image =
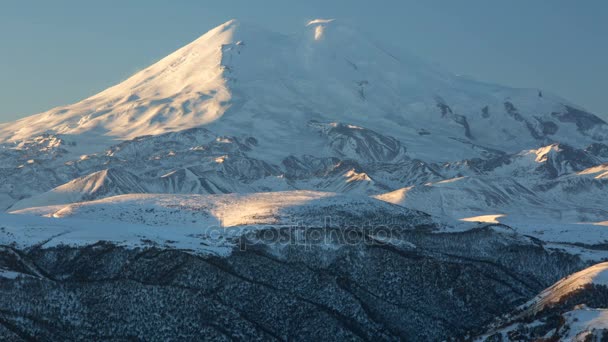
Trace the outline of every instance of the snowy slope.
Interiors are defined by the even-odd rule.
[[[424,224],[433,225],[434,221],[428,215],[398,206],[393,205],[364,196],[348,196],[334,193],[307,191],[289,191],[265,193],[213,195],[202,196],[198,195],[134,194],[117,196],[95,201],[71,204],[66,206],[58,205],[19,210],[12,212],[20,214],[33,214],[57,218],[74,218],[105,221],[116,221],[157,226],[231,227],[250,225],[297,225],[314,226],[358,224],[370,223],[383,224],[400,222],[410,226]]]
[[[238,239],[246,234],[270,228],[290,228],[294,229],[319,228],[343,229],[351,226],[375,228],[394,225],[401,229],[439,229],[444,225],[425,214],[363,196],[348,196],[334,193],[305,191],[292,191],[254,194],[199,195],[135,194],[115,196],[100,200],[72,204],[30,208],[16,211],[11,214],[0,214],[0,245],[15,245],[20,248],[39,247],[47,248],[64,245],[75,246],[89,246],[101,241],[110,242],[130,248],[149,247],[185,249],[196,253],[226,255],[230,254],[238,243]]]
[[[579,272],[573,274],[561,280],[541,293],[535,298],[525,305],[527,310],[535,311],[539,311],[548,306],[557,303],[565,297],[590,285],[595,285],[608,286],[608,263],[605,262],[594,265]]]
[[[608,333],[608,309],[597,309],[581,308],[565,313],[563,316],[565,320],[565,326],[562,338],[563,341],[578,341],[603,340]]]
[[[168,130],[176,130],[188,128],[212,121],[225,111],[225,105],[221,104],[230,99],[220,67],[222,55],[220,47],[233,39],[234,31],[229,29],[234,24],[229,22],[213,30],[150,67],[139,72],[123,82],[77,104],[56,108],[44,113],[23,119],[13,124],[5,125],[2,130],[3,139],[18,140],[50,131],[57,134],[76,135],[87,133],[87,139],[105,136],[123,138],[162,133]],[[180,107],[179,113],[171,105],[176,105]]]
[[[212,230],[208,227],[180,226],[153,226],[141,224],[132,224],[125,222],[92,220],[72,218],[58,219],[28,215],[22,215],[0,214],[1,226],[0,245],[21,248],[51,248],[59,246],[90,246],[100,242],[106,242],[129,248],[148,248],[152,247],[185,250],[203,254],[229,255],[236,246],[232,239],[243,234],[243,230],[225,231]]]
[[[499,336],[506,341],[536,340],[541,338],[559,341],[602,341],[608,332],[608,321],[606,293],[608,293],[608,263],[603,262],[574,273],[560,280],[520,307],[512,313],[503,317],[492,324],[490,332],[480,337],[479,340],[495,340]]]
[[[79,202],[115,195],[133,193],[142,193],[146,192],[144,185],[137,177],[124,170],[106,169],[86,176],[75,179],[48,192],[21,201],[12,206],[10,210],[18,210],[23,208],[72,203]]]

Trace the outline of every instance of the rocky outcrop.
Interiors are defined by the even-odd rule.
[[[323,123],[315,121],[310,121],[309,126],[317,130],[320,134],[328,139],[327,143],[332,151],[341,156],[366,162],[383,161],[397,161],[404,158],[406,149],[398,140],[392,137],[382,135],[369,129],[357,126],[335,122],[333,123]]]

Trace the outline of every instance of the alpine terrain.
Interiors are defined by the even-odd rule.
[[[286,35],[235,20],[228,21],[124,81],[83,101],[0,125],[0,313],[0,340],[320,340],[324,339],[436,341],[445,340],[521,341],[528,340],[608,340],[608,266],[601,261],[608,259],[608,125],[602,117],[543,89],[519,89],[481,82],[449,73],[416,57],[396,52],[333,19],[316,19],[296,34]]]

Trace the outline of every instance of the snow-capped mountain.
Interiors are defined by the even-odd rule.
[[[200,333],[200,321],[211,321],[221,336],[289,340],[296,336],[317,339],[327,333],[347,339],[420,340],[507,336],[516,328],[486,324],[523,304],[558,279],[608,257],[608,195],[608,124],[601,118],[545,90],[512,88],[461,78],[412,56],[394,53],[337,20],[316,19],[295,34],[286,35],[234,20],[228,21],[123,82],[78,103],[0,125],[0,209],[9,213],[0,214],[0,288],[1,302],[10,303],[13,312],[0,308],[0,338],[31,337],[32,331],[52,339],[107,339],[98,331],[122,331],[117,338],[131,338],[129,326],[109,313],[107,326],[93,316],[122,309],[113,304],[84,313],[78,303],[98,303],[98,291],[108,298],[125,295],[131,288],[152,287],[162,313],[144,300],[129,306],[151,315],[137,324],[165,339]],[[42,296],[46,302],[49,293],[76,300],[71,308],[60,306],[28,313],[29,296]],[[198,294],[205,317],[186,327],[179,324],[193,316],[177,299]],[[605,317],[605,312],[567,306],[558,315],[573,328],[576,317]],[[554,329],[555,311],[543,311],[553,315],[546,328],[557,336],[575,336],[564,328]],[[324,242],[295,246],[282,240],[313,240],[316,235]],[[282,318],[297,321],[303,330],[293,335]],[[519,317],[507,316],[496,324],[523,324]],[[165,303],[176,320],[166,321]],[[339,240],[340,234],[351,234],[349,244]],[[63,320],[64,309],[74,314],[69,322]],[[70,325],[75,333],[57,335]],[[78,285],[60,287],[74,279]]]
[[[463,79],[411,56],[396,55],[352,29],[332,20],[312,20],[299,34],[283,35],[232,19],[121,83],[83,101],[0,126],[3,164],[1,206],[14,210],[36,205],[48,205],[99,198],[124,193],[236,193],[301,189],[377,195],[412,186],[422,186],[464,176],[477,179],[449,183],[462,191],[473,194],[480,184],[498,183],[500,202],[475,195],[467,210],[456,209],[471,201],[457,201],[448,211],[475,217],[484,214],[503,214],[513,210],[489,210],[519,203],[521,195],[539,206],[547,206],[540,193],[553,192],[551,208],[563,209],[558,199],[579,179],[589,187],[603,189],[602,180],[583,180],[574,174],[608,161],[607,126],[603,120],[560,98],[537,90],[509,88]],[[404,205],[444,214],[446,208],[432,199],[430,191],[422,191],[422,199]],[[600,215],[582,215],[580,220],[598,222],[608,220]]]
[[[118,194],[139,193],[213,194],[298,190],[308,190],[377,195],[388,201],[454,219],[468,219],[493,215],[508,223],[533,219],[570,223],[607,221],[602,179],[583,176],[608,161],[608,146],[604,144],[608,127],[603,120],[560,98],[537,90],[515,89],[460,78],[411,56],[396,55],[352,29],[331,20],[313,20],[298,34],[286,35],[231,20],[121,83],[83,101],[0,126],[3,160],[1,205],[12,210],[98,199]],[[598,192],[594,202],[586,194]]]
[[[260,144],[260,152],[268,157],[272,151],[278,157],[315,152],[324,145],[317,132],[307,128],[311,120],[340,123],[338,130],[346,133],[349,127],[362,127],[399,140],[411,156],[432,161],[450,161],[485,155],[496,150],[511,153],[557,141],[578,147],[608,138],[608,127],[603,120],[557,97],[531,89],[514,89],[460,78],[409,56],[393,55],[379,44],[365,38],[354,29],[340,25],[339,21],[321,20],[311,21],[300,34],[285,35],[233,20],[221,25],[123,82],[79,103],[57,108],[0,127],[1,141],[20,141],[46,133],[78,138],[86,134],[87,140],[80,139],[80,151],[100,152],[96,144],[112,140],[122,140],[203,126],[220,135],[242,136],[254,133]]]

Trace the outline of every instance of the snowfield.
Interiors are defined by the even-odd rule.
[[[308,191],[291,191],[253,194],[199,195],[133,194],[111,197],[100,200],[63,205],[29,208],[2,215],[0,227],[4,233],[0,244],[10,245],[48,247],[60,245],[89,245],[101,241],[113,242],[132,248],[146,246],[186,249],[199,253],[229,254],[239,236],[250,231],[268,228],[293,227],[301,228],[346,227],[353,225],[363,225],[371,228],[397,225],[403,229],[421,227],[439,229],[443,225],[426,214],[390,204],[364,196],[349,196],[340,194]]]
[[[213,227],[174,226],[168,227],[157,227],[140,224],[132,224],[123,222],[80,219],[58,219],[25,215],[0,214],[0,244],[24,249],[34,247],[42,249],[65,246],[89,246],[105,242],[111,243],[131,249],[136,248],[148,248],[153,247],[191,251],[198,254],[208,254],[224,256],[229,255],[235,247],[234,236],[238,237],[243,231],[232,231],[227,234],[221,229],[212,229]]]
[[[563,315],[566,321],[565,326],[568,327],[562,338],[565,341],[588,341],[590,338],[599,337],[599,334],[595,336],[594,332],[608,331],[608,309],[595,309],[583,308],[581,309],[575,310],[568,312]]]
[[[349,196],[340,194],[309,191],[291,191],[287,192],[255,193],[251,194],[202,195],[133,194],[116,196],[94,201],[77,203],[64,206],[35,207],[11,212],[17,214],[34,214],[47,217],[60,218],[76,217],[103,221],[108,220],[138,223],[154,226],[211,226],[232,227],[248,225],[285,225],[302,223],[311,226],[338,225],[367,221],[371,224],[389,224],[391,218],[402,216],[406,217],[414,224],[433,224],[432,218],[425,214],[363,196]],[[378,222],[371,222],[375,218],[380,218],[384,216],[385,220]]]

